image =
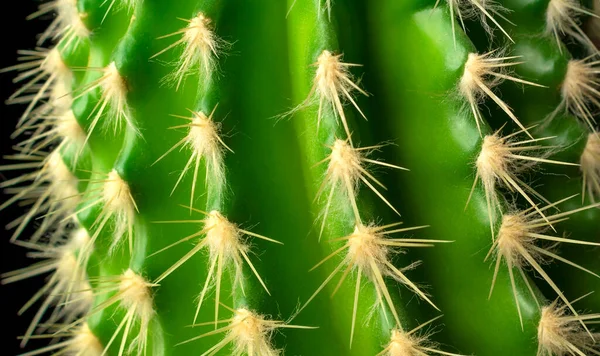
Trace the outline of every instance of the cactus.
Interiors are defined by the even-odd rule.
[[[8,224],[9,240],[36,261],[1,274],[3,284],[19,283],[42,274],[47,280],[19,312],[32,316],[19,341],[25,355],[418,355],[599,355],[600,285],[600,139],[596,117],[600,107],[600,54],[594,45],[594,24],[586,34],[583,21],[600,18],[585,4],[569,0],[361,1],[300,0],[274,1],[178,0],[49,0],[29,18],[53,18],[33,49],[20,51],[19,63],[1,71],[15,73],[16,91],[6,102],[25,107],[14,123],[14,146],[0,169],[8,177],[0,185],[7,192],[0,208],[24,214]]]

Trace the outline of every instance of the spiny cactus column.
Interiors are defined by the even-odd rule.
[[[14,72],[21,85],[7,103],[24,105],[24,112],[15,122],[15,151],[0,170],[18,172],[1,184],[8,194],[0,209],[28,206],[23,216],[8,225],[13,241],[40,262],[3,274],[3,283],[15,283],[37,275],[49,275],[46,283],[22,309],[38,308],[20,343],[26,348],[35,337],[51,340],[48,346],[25,352],[85,355],[436,355],[600,355],[594,323],[600,319],[598,297],[585,295],[598,287],[600,231],[600,148],[595,114],[600,108],[598,52],[579,25],[580,17],[592,14],[581,4],[563,0],[540,1],[533,6],[512,0],[497,4],[482,2],[288,0],[276,2],[213,0],[55,0],[42,4],[32,18],[53,14],[54,20],[38,40],[38,49],[22,51],[19,64],[4,70]]]
[[[577,248],[583,245],[594,245],[600,232],[598,225],[590,222],[597,221],[600,217],[598,209],[592,209],[570,216],[569,212],[584,208],[597,201],[598,192],[596,159],[598,147],[598,133],[593,114],[597,95],[595,87],[598,83],[598,63],[595,56],[579,59],[574,58],[556,36],[563,32],[578,31],[574,24],[562,15],[565,4],[556,0],[550,2],[546,22],[528,22],[528,28],[518,26],[514,29],[516,40],[513,51],[515,55],[522,56],[524,63],[517,68],[518,73],[550,88],[550,90],[527,88],[519,99],[507,93],[507,99],[524,122],[529,125],[539,125],[533,129],[541,137],[554,137],[547,142],[557,147],[555,156],[565,161],[579,163],[578,167],[566,167],[559,171],[564,176],[536,178],[544,180],[544,185],[540,187],[540,192],[551,201],[555,202],[580,193],[580,198],[571,198],[558,205],[563,212],[554,215],[570,218],[556,227],[572,233],[568,236],[553,234],[555,238],[568,237],[572,240],[553,240],[562,243],[560,257],[583,267],[584,271],[576,280],[570,277],[576,270],[557,269],[554,273],[562,288],[572,296],[583,295],[598,288],[600,281],[597,276],[598,264],[594,248]],[[598,295],[594,293],[577,304],[584,310],[593,310],[600,302]],[[580,34],[577,38],[590,53],[597,53],[586,36]],[[507,2],[506,6],[518,12],[524,6],[518,2]],[[547,36],[542,40],[533,41],[531,35],[543,30]],[[586,10],[582,7],[576,7],[572,13],[580,16]],[[543,13],[533,11],[530,17],[543,19]],[[551,66],[533,65],[544,61]],[[586,241],[572,241],[579,239]]]

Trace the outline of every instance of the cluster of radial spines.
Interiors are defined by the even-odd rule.
[[[358,222],[358,214],[356,214],[357,216],[357,224]],[[396,339],[398,339],[398,338],[394,339],[393,337],[392,341],[396,340],[397,341]],[[351,136],[348,136],[348,141],[350,138],[349,137]],[[393,354],[392,352],[391,354]],[[191,130],[190,129],[190,131],[191,131]],[[382,197],[382,199],[383,199],[383,198]],[[191,204],[190,203],[190,205],[191,205]],[[356,210],[356,212],[357,212],[357,211]]]
[[[551,161],[546,158],[552,154],[551,148],[540,146],[539,142],[552,137],[535,139],[514,114],[511,108],[492,89],[506,79],[521,85],[543,86],[516,77],[505,71],[511,67],[523,63],[523,58],[516,56],[504,56],[502,51],[496,50],[481,54],[472,53],[468,55],[463,74],[458,85],[458,92],[465,99],[475,118],[478,129],[482,134],[481,123],[485,122],[478,106],[486,96],[491,98],[530,139],[518,141],[510,138],[515,134],[502,138],[498,132],[484,137],[481,152],[476,161],[477,175],[473,188],[481,180],[486,196],[491,231],[494,236],[493,216],[502,209],[503,202],[495,188],[502,185],[510,191],[520,195],[533,206],[535,196],[543,202],[550,203],[519,178],[518,174],[530,169],[535,163],[550,163],[572,165],[576,163]],[[595,109],[600,107],[598,64],[597,57],[593,55],[582,60],[569,60],[566,77],[561,86],[562,102],[546,120],[550,120],[559,113],[566,111],[574,113],[591,128],[592,135],[586,150],[582,155],[580,163],[586,165],[581,167],[584,177],[583,189],[591,198],[596,194],[598,177],[593,144],[596,123],[594,119]],[[552,0],[548,6],[546,22],[549,30],[560,40],[559,34],[574,36],[578,34],[584,36],[576,19],[577,15],[590,14],[578,2],[569,0]]]
[[[63,229],[66,224],[63,218],[71,213],[77,202],[76,198],[78,181],[64,162],[60,153],[62,149],[81,144],[82,131],[76,122],[69,108],[71,101],[66,93],[72,82],[72,73],[62,60],[60,52],[56,49],[39,49],[35,51],[20,51],[22,63],[6,69],[20,71],[15,81],[27,81],[8,101],[15,103],[26,103],[27,107],[17,124],[17,129],[14,136],[27,132],[32,136],[24,139],[15,146],[17,152],[4,158],[21,162],[0,166],[1,171],[24,170],[28,172],[0,184],[12,197],[0,205],[0,210],[16,203],[20,203],[31,206],[27,213],[10,224],[9,228],[16,228],[12,240],[16,240],[26,227],[41,215],[42,221],[40,226],[31,237],[31,242],[37,242],[39,238],[51,229],[55,232]]]
[[[80,320],[83,322],[90,316],[112,307],[120,308],[125,313],[111,337],[104,347],[106,351],[117,341],[120,333],[121,335],[117,356],[129,354],[146,355],[149,337],[149,330],[150,324],[156,312],[154,308],[152,288],[159,286],[148,281],[141,275],[128,268],[121,275],[115,276],[91,278],[92,283],[95,283],[94,293],[96,297],[102,295],[109,295],[105,300],[91,309],[88,315]]]
[[[184,341],[179,344],[184,344],[214,335],[225,334],[222,340],[214,345],[202,354],[202,356],[210,356],[215,355],[228,346],[230,346],[231,352],[230,354],[235,356],[250,355],[279,356],[282,350],[276,349],[271,342],[271,335],[279,329],[291,328],[292,329],[311,329],[312,327],[293,325],[285,321],[275,320],[271,320],[246,307],[239,307],[234,309],[221,303],[221,305],[233,314],[232,318],[218,320],[211,322],[193,324],[192,327],[199,327],[215,325],[215,329],[204,333],[200,335]]]
[[[104,348],[97,336],[93,333],[88,324],[85,322],[80,324],[72,326],[65,330],[60,329],[44,335],[40,335],[40,337],[49,338],[62,338],[64,341],[57,342],[41,348],[21,354],[21,356],[31,356],[44,355],[50,353],[57,355],[78,355],[101,356],[105,355]]]
[[[30,238],[30,242],[36,242],[45,234],[53,229],[62,230],[66,223],[65,219],[73,210],[77,204],[78,180],[69,169],[58,152],[54,151],[48,154],[44,152],[36,154],[20,153],[4,158],[20,160],[25,162],[10,165],[0,166],[0,171],[34,168],[30,172],[4,182],[0,183],[0,187],[13,196],[0,205],[0,211],[14,204],[19,203],[30,207],[26,213],[9,224],[8,228],[15,228],[11,241],[16,241],[27,226],[32,224],[35,219],[41,218],[41,223],[37,230]]]
[[[517,270],[525,282],[534,299],[540,307],[541,301],[538,300],[525,274],[525,269],[533,269],[547,283],[574,315],[578,315],[562,291],[545,271],[543,265],[554,260],[563,263],[599,278],[598,274],[558,255],[555,251],[560,243],[575,244],[583,246],[600,246],[600,243],[591,242],[562,237],[549,231],[551,227],[567,219],[571,215],[590,209],[599,208],[600,204],[593,204],[572,210],[550,214],[546,212],[552,209],[557,209],[559,204],[575,197],[571,196],[538,209],[546,214],[542,217],[532,208],[522,211],[518,211],[504,214],[496,237],[486,258],[492,257],[496,260],[490,295],[492,293],[500,265],[504,261],[508,271],[519,317],[523,326],[520,307],[517,298],[517,291],[513,271]]]
[[[221,137],[220,124],[214,120],[216,105],[210,113],[189,110],[190,116],[171,115],[190,122],[172,127],[170,129],[187,129],[187,134],[154,162],[156,164],[176,149],[190,151],[190,156],[175,184],[171,194],[177,189],[187,172],[192,171],[192,184],[188,209],[203,214],[206,218],[198,220],[176,221],[160,221],[156,223],[183,223],[196,222],[202,226],[196,233],[182,238],[176,242],[156,252],[157,254],[175,245],[196,238],[200,239],[195,246],[156,279],[154,283],[159,283],[196,254],[206,250],[209,256],[207,276],[199,295],[193,321],[196,322],[201,308],[211,291],[215,291],[215,320],[205,324],[214,324],[216,328],[221,323],[227,322],[231,325],[216,330],[207,334],[227,333],[223,340],[204,353],[204,355],[211,355],[218,352],[229,344],[233,344],[233,354],[249,354],[274,355],[278,354],[269,341],[272,331],[278,328],[293,327],[283,322],[266,320],[263,316],[243,308],[234,309],[228,308],[234,315],[233,319],[219,320],[219,312],[222,281],[226,271],[231,273],[233,281],[232,290],[240,289],[243,295],[245,291],[242,270],[244,265],[248,266],[258,281],[269,294],[268,288],[250,259],[251,247],[248,237],[279,243],[275,240],[240,228],[217,210],[206,212],[193,208],[198,174],[202,162],[206,168],[205,185],[209,193],[215,190],[219,195],[225,184],[225,171],[223,161],[225,149],[233,153]],[[179,90],[187,77],[193,74],[199,74],[201,83],[209,86],[218,68],[217,61],[229,44],[216,35],[212,21],[201,12],[189,20],[182,20],[188,24],[181,30],[159,37],[158,40],[179,36],[180,38],[150,58],[156,58],[171,50],[182,49],[178,59],[172,64],[176,68],[162,81],[168,84],[175,84],[175,89]],[[203,335],[184,342],[190,342],[208,335]]]
[[[499,21],[500,19],[511,25],[514,25],[502,14],[504,13],[510,12],[494,1],[468,0],[446,0],[452,19],[452,32],[454,42],[456,45],[456,28],[454,18],[458,18],[459,21],[463,29],[466,29],[465,24],[465,20],[477,18],[488,34],[492,35],[494,28],[498,28],[509,41],[514,42],[511,37]],[[437,0],[434,6],[436,9],[439,5],[441,0]],[[488,24],[488,21],[492,23],[493,27]]]
[[[317,198],[323,195],[326,195],[326,201],[321,218],[322,219],[319,237],[320,238],[323,234],[328,217],[333,204],[334,193],[337,193],[350,203],[356,224],[360,224],[361,220],[357,200],[360,185],[364,184],[384,202],[389,207],[397,214],[400,215],[398,211],[381,193],[379,189],[386,189],[382,183],[369,172],[369,168],[375,166],[384,167],[402,170],[408,169],[381,161],[369,158],[368,155],[374,151],[382,147],[381,145],[368,147],[356,148],[352,146],[349,140],[336,139],[330,148],[331,152],[325,159],[318,163],[319,165],[327,163],[327,167],[324,179],[317,193]]]
[[[114,168],[113,170],[100,179],[89,179],[89,188],[84,192],[75,196],[81,201],[78,207],[70,216],[78,216],[76,215],[91,208],[100,207],[100,211],[89,228],[91,232],[91,237],[89,243],[84,247],[84,251],[88,252],[92,250],[95,243],[100,235],[106,227],[110,227],[110,234],[112,241],[110,245],[109,253],[113,253],[121,244],[126,237],[130,253],[134,252],[134,228],[135,218],[138,212],[138,208],[129,185]],[[85,265],[87,261],[82,257],[89,257],[87,253],[79,257],[81,262]]]
[[[549,203],[546,199],[533,188],[521,179],[520,175],[541,163],[576,166],[580,164],[553,160],[546,158],[553,152],[551,147],[542,144],[553,137],[547,137],[535,139],[531,138],[518,139],[524,131],[518,131],[502,137],[500,130],[498,131],[483,138],[481,149],[476,161],[476,175],[471,192],[471,196],[479,181],[482,186],[485,194],[492,238],[494,238],[494,217],[503,210],[504,203],[502,194],[497,191],[501,187],[521,196],[545,221],[549,222],[545,215],[539,207],[534,199]]]
[[[8,98],[7,104],[26,104],[27,106],[17,123],[17,129],[13,137],[31,128],[46,115],[50,113],[60,113],[71,105],[69,94],[73,78],[72,72],[63,61],[58,48],[50,49],[38,48],[34,50],[19,50],[20,57],[18,59],[20,63],[10,67],[2,69],[1,72],[15,71],[19,73],[12,82],[17,83],[22,83],[20,88]],[[38,128],[37,133],[42,132]]]
[[[46,283],[38,293],[28,300],[18,313],[22,314],[38,301],[42,303],[32,320],[22,339],[21,346],[25,346],[36,331],[45,331],[48,327],[42,325],[51,325],[59,323],[71,323],[80,315],[88,310],[94,300],[89,292],[90,288],[85,270],[77,262],[77,256],[88,241],[89,237],[84,229],[79,228],[65,235],[52,236],[53,242],[27,242],[17,241],[18,245],[29,249],[28,257],[40,261],[27,267],[5,273],[0,276],[3,284],[16,282],[41,275],[50,274]],[[51,308],[55,308],[49,316],[47,314]]]
[[[424,330],[426,328],[442,316],[441,315],[418,326],[407,332],[397,329],[392,330],[390,341],[381,352],[375,356],[395,356],[418,355],[435,355],[458,356],[462,356],[458,354],[438,350],[438,344],[428,339],[431,333]]]
[[[75,43],[77,45],[80,41],[89,37],[91,33],[82,21],[88,14],[78,12],[77,0],[52,0],[40,4],[38,10],[27,17],[28,20],[35,19],[50,14],[54,14],[55,18],[43,33],[38,37],[38,45],[42,45],[49,40],[53,40],[64,39],[65,48]]]
[[[219,196],[225,186],[225,169],[223,161],[224,151],[227,150],[233,153],[222,138],[221,123],[216,121],[214,115],[218,105],[215,105],[210,113],[199,110],[195,111],[188,109],[190,116],[183,116],[174,114],[170,115],[189,122],[171,127],[168,129],[187,129],[186,135],[163,154],[157,158],[153,166],[177,149],[188,151],[190,155],[171,191],[171,196],[180,184],[187,173],[192,171],[192,179],[189,202],[190,214],[193,209],[199,172],[203,163],[205,170],[205,186],[209,193],[217,192]],[[230,45],[218,36],[215,30],[213,22],[204,12],[198,12],[195,17],[188,19],[179,19],[188,24],[176,32],[157,37],[157,41],[174,37],[181,37],[174,42],[152,56],[151,60],[161,56],[172,50],[181,50],[174,63],[166,63],[177,68],[162,80],[168,83],[176,83],[176,91],[180,88],[186,78],[193,74],[199,74],[201,83],[206,86],[210,84],[218,69],[218,59]],[[200,90],[198,94],[201,95],[206,91]]]
[[[537,211],[535,200],[550,203],[519,177],[538,163],[548,163],[568,165],[579,165],[574,162],[560,162],[547,159],[554,152],[555,148],[544,146],[540,143],[553,137],[534,138],[527,128],[521,123],[512,110],[494,91],[494,87],[506,80],[519,84],[543,87],[539,84],[521,79],[509,73],[507,69],[523,63],[523,58],[519,56],[505,56],[502,50],[495,50],[482,54],[470,53],[465,63],[464,72],[458,84],[458,92],[471,110],[483,139],[481,151],[476,160],[477,175],[473,187],[480,181],[485,191],[491,233],[494,238],[494,216],[503,209],[504,202],[496,188],[502,187],[524,198]],[[579,163],[586,165],[581,167],[584,178],[583,189],[592,199],[597,191],[598,175],[596,171],[597,162],[594,147],[594,136],[596,123],[594,119],[596,108],[600,108],[600,84],[597,57],[593,55],[585,59],[569,61],[565,78],[561,86],[562,101],[546,120],[551,120],[558,114],[566,111],[574,113],[591,128],[592,135]],[[583,35],[575,16],[588,13],[578,2],[567,0],[551,0],[547,12],[547,24],[560,40],[559,33],[573,36],[576,32]],[[516,133],[503,137],[498,132],[483,137],[481,125],[485,121],[478,106],[486,96],[491,98],[509,117],[529,139],[517,140],[513,137]],[[578,30],[567,31],[566,27]]]
[[[87,71],[99,72],[102,75],[97,79],[81,86],[73,93],[75,99],[100,91],[100,97],[85,120],[90,123],[86,129],[87,134],[84,143],[87,143],[90,138],[95,131],[100,122],[105,134],[109,134],[112,129],[112,135],[116,135],[123,128],[124,124],[130,129],[140,136],[140,133],[134,121],[127,103],[127,96],[129,89],[127,81],[121,74],[115,62],[111,62],[106,67],[100,68],[89,67],[83,68]],[[80,147],[83,151],[84,146]]]
[[[243,270],[244,263],[248,266],[256,278],[268,294],[270,294],[268,288],[250,259],[251,247],[247,237],[251,237],[280,244],[280,242],[241,228],[227,219],[221,212],[214,210],[209,212],[205,212],[192,208],[193,211],[203,214],[205,218],[199,220],[159,221],[155,223],[198,223],[203,227],[193,234],[182,238],[176,242],[156,252],[158,254],[174,246],[187,241],[198,238],[199,240],[194,247],[177,261],[153,282],[159,283],[195,255],[207,249],[209,259],[207,276],[199,296],[196,311],[193,322],[196,322],[200,310],[209,292],[214,288],[215,294],[215,326],[217,325],[223,275],[225,271],[229,271],[233,277],[233,289],[241,288],[242,294],[245,294]]]
[[[600,337],[600,333],[590,333],[587,327],[600,322],[600,314],[572,314],[570,311],[572,304],[588,296],[588,294],[566,304],[562,303],[558,299],[542,308],[541,315],[537,330],[538,346],[537,356],[572,355],[583,356],[600,354],[600,345],[598,341]]]
[[[551,0],[546,11],[546,33],[555,38],[560,52],[564,51],[561,39],[565,37],[573,39],[586,47],[589,52],[598,53],[598,49],[581,27],[583,17],[589,16],[598,18],[599,16],[583,6],[579,0]]]
[[[494,88],[506,80],[521,84],[541,87],[541,85],[521,79],[507,72],[508,69],[517,65],[523,63],[520,56],[504,56],[502,51],[494,50],[483,54],[469,53],[464,66],[464,72],[458,84],[458,90],[460,94],[467,102],[475,118],[478,130],[482,134],[481,124],[485,122],[480,110],[479,106],[487,96],[494,101],[505,114],[516,124],[532,138],[532,137],[507,104],[494,92]]]
[[[407,170],[405,168],[367,157],[370,153],[384,146],[380,145],[359,148],[352,142],[352,136],[344,110],[344,103],[348,102],[366,119],[353,96],[353,91],[367,96],[367,93],[357,85],[348,69],[359,64],[343,63],[341,54],[336,55],[328,50],[323,50],[314,64],[316,68],[312,87],[305,101],[288,113],[289,115],[313,105],[318,105],[317,120],[317,130],[319,130],[323,116],[328,110],[342,125],[347,138],[336,138],[329,148],[331,153],[317,164],[327,163],[327,169],[321,185],[317,193],[317,197],[326,195],[326,203],[322,215],[322,222],[319,236],[322,235],[331,206],[335,192],[339,193],[347,199],[351,206],[357,223],[361,222],[357,201],[359,185],[364,184],[398,215],[398,211],[380,192],[376,186],[386,189],[380,181],[375,178],[368,168],[375,166]]]
[[[386,316],[385,310],[389,310],[393,316],[394,320],[390,320],[391,324],[396,324],[398,332],[403,329],[391,294],[385,282],[385,278],[391,278],[401,284],[431,305],[434,309],[439,310],[426,293],[406,276],[405,272],[413,269],[421,263],[415,262],[399,269],[390,261],[393,255],[404,252],[408,248],[432,247],[437,243],[444,243],[449,241],[426,239],[404,238],[390,238],[389,235],[397,233],[404,233],[426,227],[426,226],[399,228],[400,223],[378,226],[373,224],[365,225],[358,223],[350,235],[336,239],[345,243],[313,267],[313,270],[336,256],[343,256],[341,261],[300,309],[298,313],[304,309],[329,283],[335,276],[341,273],[340,279],[333,291],[334,296],[351,272],[356,274],[356,280],[350,337],[350,345],[352,345],[356,321],[359,296],[363,277],[373,285],[377,298],[375,307],[381,308]]]
[[[583,17],[591,17],[595,20],[600,19],[598,15],[589,10],[576,0],[550,0],[546,14],[546,32],[552,35],[556,38],[558,49],[563,52],[562,38],[574,39],[587,48],[591,55],[581,59],[569,59],[565,76],[560,88],[561,102],[546,120],[553,120],[560,114],[573,114],[587,126],[590,131],[587,137],[586,145],[579,161],[583,178],[582,191],[582,202],[585,202],[586,196],[592,203],[600,197],[600,142],[596,118],[600,107],[600,52],[581,27]]]
[[[232,151],[225,143],[221,137],[220,127],[220,123],[214,121],[213,116],[217,107],[216,106],[208,116],[201,111],[196,112],[190,110],[191,117],[172,115],[173,116],[188,121],[188,123],[171,127],[171,129],[178,129],[183,128],[188,130],[187,134],[154,162],[153,165],[160,161],[176,149],[187,149],[191,154],[187,162],[177,180],[171,192],[171,196],[179,185],[187,173],[191,170],[193,173],[189,205],[191,210],[194,204],[196,184],[198,180],[198,173],[201,167],[202,160],[205,164],[205,187],[211,186],[219,191],[225,186],[225,169],[223,161],[224,150]]]
[[[196,16],[191,19],[180,19],[188,24],[183,28],[173,33],[167,34],[157,39],[165,39],[177,36],[182,37],[152,56],[151,59],[158,57],[171,50],[181,48],[181,53],[173,64],[176,69],[163,80],[169,84],[174,83],[177,91],[183,83],[185,78],[193,74],[199,74],[202,82],[206,84],[210,81],[218,67],[217,62],[223,51],[229,47],[229,43],[217,36],[213,27],[212,20],[200,11]]]
[[[600,109],[600,57],[596,54],[583,59],[572,59],[568,62],[566,75],[561,86],[561,95],[562,99],[560,104],[554,112],[550,114],[549,120],[553,119],[557,114],[566,113],[573,113],[588,126],[591,132],[597,132],[597,123],[594,117]]]
[[[78,181],[68,166],[68,162],[64,162],[60,152],[73,146],[82,146],[83,131],[78,125],[70,109],[72,102],[70,93],[73,80],[72,71],[63,60],[60,52],[57,47],[52,49],[38,48],[34,50],[20,51],[19,64],[2,70],[19,72],[14,81],[23,85],[9,98],[8,103],[27,105],[17,124],[13,137],[30,135],[15,145],[17,152],[5,158],[22,163],[3,165],[0,170],[25,170],[29,172],[0,184],[12,197],[2,204],[1,210],[15,203],[30,205],[30,209],[26,214],[9,224],[9,228],[16,228],[12,240],[16,240],[26,227],[39,217],[42,219],[40,225],[30,238],[31,242],[36,243],[49,232],[55,235],[64,230],[71,219],[65,219],[73,210],[77,203]],[[60,12],[56,24],[57,28],[49,30],[53,33],[64,22],[69,12],[69,6],[74,6],[74,1],[54,1],[41,6],[36,16],[55,10]],[[56,35],[61,36],[57,31]]]
[[[550,260],[556,260],[598,277],[596,273],[558,255],[553,249],[559,243],[566,243],[586,245],[595,245],[592,243],[555,236],[546,231],[555,230],[554,225],[566,219],[567,216],[588,209],[597,208],[599,205],[591,205],[563,213],[551,214],[547,211],[562,202],[551,203],[542,196],[532,187],[523,181],[520,176],[540,163],[579,166],[584,175],[584,187],[593,198],[595,191],[595,181],[597,181],[595,149],[595,133],[592,133],[587,146],[581,158],[580,164],[547,159],[555,151],[555,147],[546,146],[542,143],[554,137],[517,139],[527,130],[521,130],[503,137],[499,131],[484,137],[481,151],[476,162],[477,173],[473,189],[480,180],[486,196],[487,206],[493,243],[486,259],[492,257],[496,260],[490,296],[493,290],[500,267],[503,262],[507,267],[519,319],[523,328],[523,321],[514,274],[517,270],[540,309],[541,305],[526,274],[525,269],[534,269],[559,297],[574,318],[579,318],[578,314],[561,290],[544,270],[542,266]],[[494,217],[503,212],[506,203],[497,189],[501,187],[522,197],[531,206],[527,210],[512,214],[504,213],[497,235],[494,229],[495,224]],[[549,354],[548,347],[548,334],[545,340],[540,340],[540,354]],[[542,208],[537,201],[549,204]],[[586,325],[582,323],[581,327],[589,333]]]
[[[582,200],[587,196],[591,202],[595,202],[597,199],[600,200],[600,133],[596,132],[593,132],[588,135],[584,151],[581,156],[580,163],[583,178],[582,191]]]

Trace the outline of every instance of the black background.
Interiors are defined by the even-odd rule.
[[[40,2],[29,0],[4,2],[0,15],[0,32],[2,39],[0,50],[0,69],[16,64],[17,49],[34,49],[36,45],[36,37],[50,22],[53,16],[46,16],[45,20],[36,20],[26,21],[25,18],[36,10]],[[18,336],[23,335],[36,310],[36,305],[21,317],[17,317],[17,312],[21,307],[42,285],[44,281],[44,277],[6,285],[0,285],[0,319],[2,323],[2,332],[0,332],[0,355],[16,355],[26,351],[19,347]],[[1,124],[0,137],[0,154],[4,155],[11,152],[11,146],[16,142],[9,138],[16,123],[25,107],[21,105],[6,106],[3,102],[19,87],[11,82],[16,73],[1,73],[0,78],[0,120]],[[23,213],[23,209],[16,209],[12,207],[0,212],[0,273],[27,266],[32,261],[25,258],[25,249],[9,243],[11,232],[4,229],[6,224]],[[19,172],[0,172],[0,182],[9,177],[13,177]],[[8,196],[0,193],[0,202],[4,202]],[[3,158],[0,164],[11,163]],[[31,347],[44,344],[32,342]],[[25,231],[25,236],[32,231]]]

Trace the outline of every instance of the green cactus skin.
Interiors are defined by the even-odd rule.
[[[514,26],[506,28],[493,8],[477,9],[479,2],[369,1],[290,0],[282,1],[190,0],[55,0],[41,6],[42,12],[58,11],[58,18],[40,40],[41,44],[57,34],[56,56],[41,63],[43,74],[33,85],[42,88],[17,124],[18,152],[0,171],[25,169],[25,175],[1,184],[12,195],[0,209],[22,202],[32,208],[13,224],[13,242],[32,250],[47,262],[2,275],[5,284],[51,272],[46,288],[31,300],[41,304],[22,341],[23,346],[37,336],[61,341],[25,354],[102,355],[472,355],[553,355],[598,353],[598,345],[576,319],[557,325],[562,316],[545,307],[557,296],[530,268],[508,270],[504,258],[493,283],[497,256],[485,256],[502,235],[502,217],[513,205],[526,210],[533,204],[509,189],[486,190],[472,179],[481,177],[482,148],[500,127],[503,136],[544,119],[559,107],[570,54],[591,49],[586,42],[564,47],[544,29],[549,2],[502,1]],[[523,63],[514,66],[516,76],[492,91],[499,97],[464,85],[476,43],[481,54],[499,47],[522,57]],[[526,132],[536,138],[555,136],[544,144],[560,147],[550,159],[579,163],[589,129],[561,111],[553,121]],[[532,170],[518,176],[552,202],[582,191],[580,167],[552,165],[553,176]],[[600,279],[579,271],[574,279],[571,267],[555,263],[544,267],[570,300],[597,289]],[[600,214],[596,203],[557,225],[557,234],[567,233],[574,239],[598,243]],[[573,245],[559,251],[560,256],[600,273],[596,247]],[[468,21],[464,32],[460,9],[470,6],[501,32],[484,38],[480,23]],[[597,313],[600,301],[595,294],[577,302],[577,310]],[[583,207],[576,197],[559,206],[564,212]],[[502,99],[515,111],[513,119],[497,107]],[[24,234],[40,215],[43,222],[29,238]],[[25,102],[26,91],[9,99],[9,103]],[[490,208],[490,194],[498,195],[499,207]],[[476,73],[471,83],[490,78]],[[578,352],[564,348],[571,341]]]

